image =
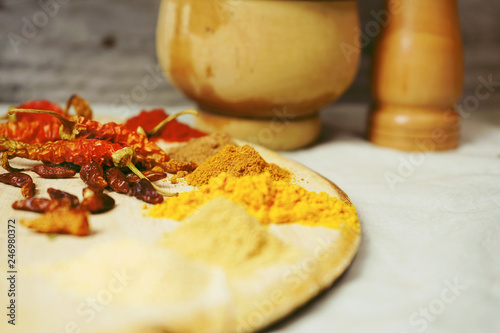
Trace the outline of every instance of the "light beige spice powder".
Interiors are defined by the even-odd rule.
[[[82,296],[97,295],[112,282],[124,291],[113,295],[113,304],[132,304],[137,306],[142,305],[171,304],[188,301],[200,297],[221,282],[215,281],[213,273],[204,265],[194,262],[189,262],[182,256],[161,246],[145,244],[127,239],[123,239],[103,244],[90,249],[86,253],[72,259],[42,266],[35,270],[40,275],[45,276],[61,288]]]
[[[181,253],[190,258],[210,264],[223,267],[228,273],[245,274],[258,268],[262,268],[277,263],[283,263],[295,261],[299,252],[287,244],[260,225],[256,218],[249,215],[243,207],[225,198],[220,197],[211,201],[192,214],[172,233],[166,234],[162,244]]]

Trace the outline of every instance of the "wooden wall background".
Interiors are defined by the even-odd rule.
[[[128,94],[156,66],[155,43],[155,28],[157,12],[160,0],[57,0],[62,4],[55,15],[48,20],[43,28],[24,37],[23,30],[26,20],[33,22],[34,15],[42,9],[42,4],[54,3],[55,0],[0,0],[0,102],[16,103],[35,98],[45,98],[62,102],[72,93],[77,92],[94,103],[114,103],[120,99],[121,94]],[[487,78],[491,75],[494,81],[500,82],[500,0],[459,0],[462,29],[466,53],[466,76],[464,96],[473,95],[480,76]],[[363,63],[355,83],[344,97],[343,101],[369,101],[369,77],[370,57],[373,47],[373,42],[363,49]],[[184,97],[178,93],[166,82],[148,93],[140,105],[177,105],[185,102]],[[384,8],[384,0],[359,0],[362,29],[369,22],[374,20],[373,11],[377,12]],[[500,84],[490,99],[481,102],[481,108],[500,106]],[[14,34],[24,38],[16,48],[9,39]]]

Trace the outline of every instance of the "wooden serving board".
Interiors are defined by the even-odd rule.
[[[94,234],[83,238],[61,235],[54,237],[35,233],[17,223],[17,315],[16,326],[8,325],[5,317],[0,323],[0,332],[35,332],[39,333],[86,332],[98,333],[117,332],[194,332],[198,333],[245,332],[256,331],[286,316],[327,287],[348,267],[358,249],[360,236],[348,235],[339,230],[299,225],[271,225],[268,230],[301,253],[296,262],[266,266],[249,274],[229,275],[221,268],[192,261],[175,252],[156,244],[163,234],[173,231],[182,222],[148,217],[143,202],[125,195],[109,193],[116,201],[116,207],[108,213],[90,216],[90,223]],[[273,152],[260,147],[255,147],[266,161],[275,163],[291,171],[300,185],[311,191],[324,192],[344,200],[350,200],[337,186],[308,169]],[[0,209],[2,213],[0,270],[7,273],[7,218],[32,218],[38,214],[12,210],[11,205],[15,200],[22,199],[20,189],[0,184]],[[29,171],[37,186],[37,195],[45,197],[47,188],[52,187],[78,195],[80,199],[84,184],[78,176],[72,179],[58,180],[42,179]],[[167,181],[158,181],[161,187],[180,192],[190,190],[189,186],[171,184]],[[4,277],[0,281],[0,304],[7,304],[7,281]],[[36,164],[30,161],[13,160],[13,166]]]

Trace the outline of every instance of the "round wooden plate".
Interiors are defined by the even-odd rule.
[[[18,273],[16,306],[17,316],[16,326],[9,325],[5,319],[0,322],[1,332],[32,332],[43,333],[90,332],[94,333],[115,332],[194,332],[198,333],[249,332],[261,329],[289,314],[329,286],[348,267],[358,249],[360,241],[359,233],[293,224],[287,225],[271,225],[268,230],[296,249],[300,255],[294,263],[278,263],[261,268],[247,274],[229,275],[221,268],[192,261],[175,252],[157,244],[164,234],[173,231],[181,222],[148,217],[143,202],[129,196],[109,193],[116,201],[116,207],[109,213],[91,216],[90,221],[93,235],[82,238],[61,235],[54,237],[35,233],[17,223],[17,269]],[[347,202],[349,198],[337,186],[303,166],[267,149],[254,146],[266,161],[275,163],[291,171],[300,185],[311,191],[325,192]],[[17,219],[36,217],[34,213],[12,210],[11,204],[22,197],[19,189],[0,184],[0,208],[4,222],[0,233],[2,237],[0,269],[7,271],[6,237],[8,217]],[[45,197],[47,188],[52,187],[80,196],[84,184],[78,177],[62,180],[46,180],[30,172],[37,186],[37,195]],[[160,186],[179,192],[190,190],[188,186],[159,181]],[[1,304],[7,304],[7,280],[3,277],[0,281]],[[29,161],[13,160],[13,166],[37,164]]]

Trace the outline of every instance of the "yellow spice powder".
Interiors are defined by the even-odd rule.
[[[334,229],[341,229],[358,234],[361,229],[355,208],[350,204],[342,201],[323,192],[319,193],[308,191],[299,186],[293,185],[285,181],[275,181],[269,173],[265,173],[253,176],[234,177],[222,172],[218,177],[210,179],[209,183],[196,190],[182,193],[177,197],[166,199],[162,204],[156,205],[150,210],[149,215],[153,217],[160,217],[169,218],[181,221],[205,203],[216,197],[225,197],[244,206],[249,214],[256,217],[263,224],[274,223],[278,224],[287,223],[297,223],[309,226],[322,226]]]

